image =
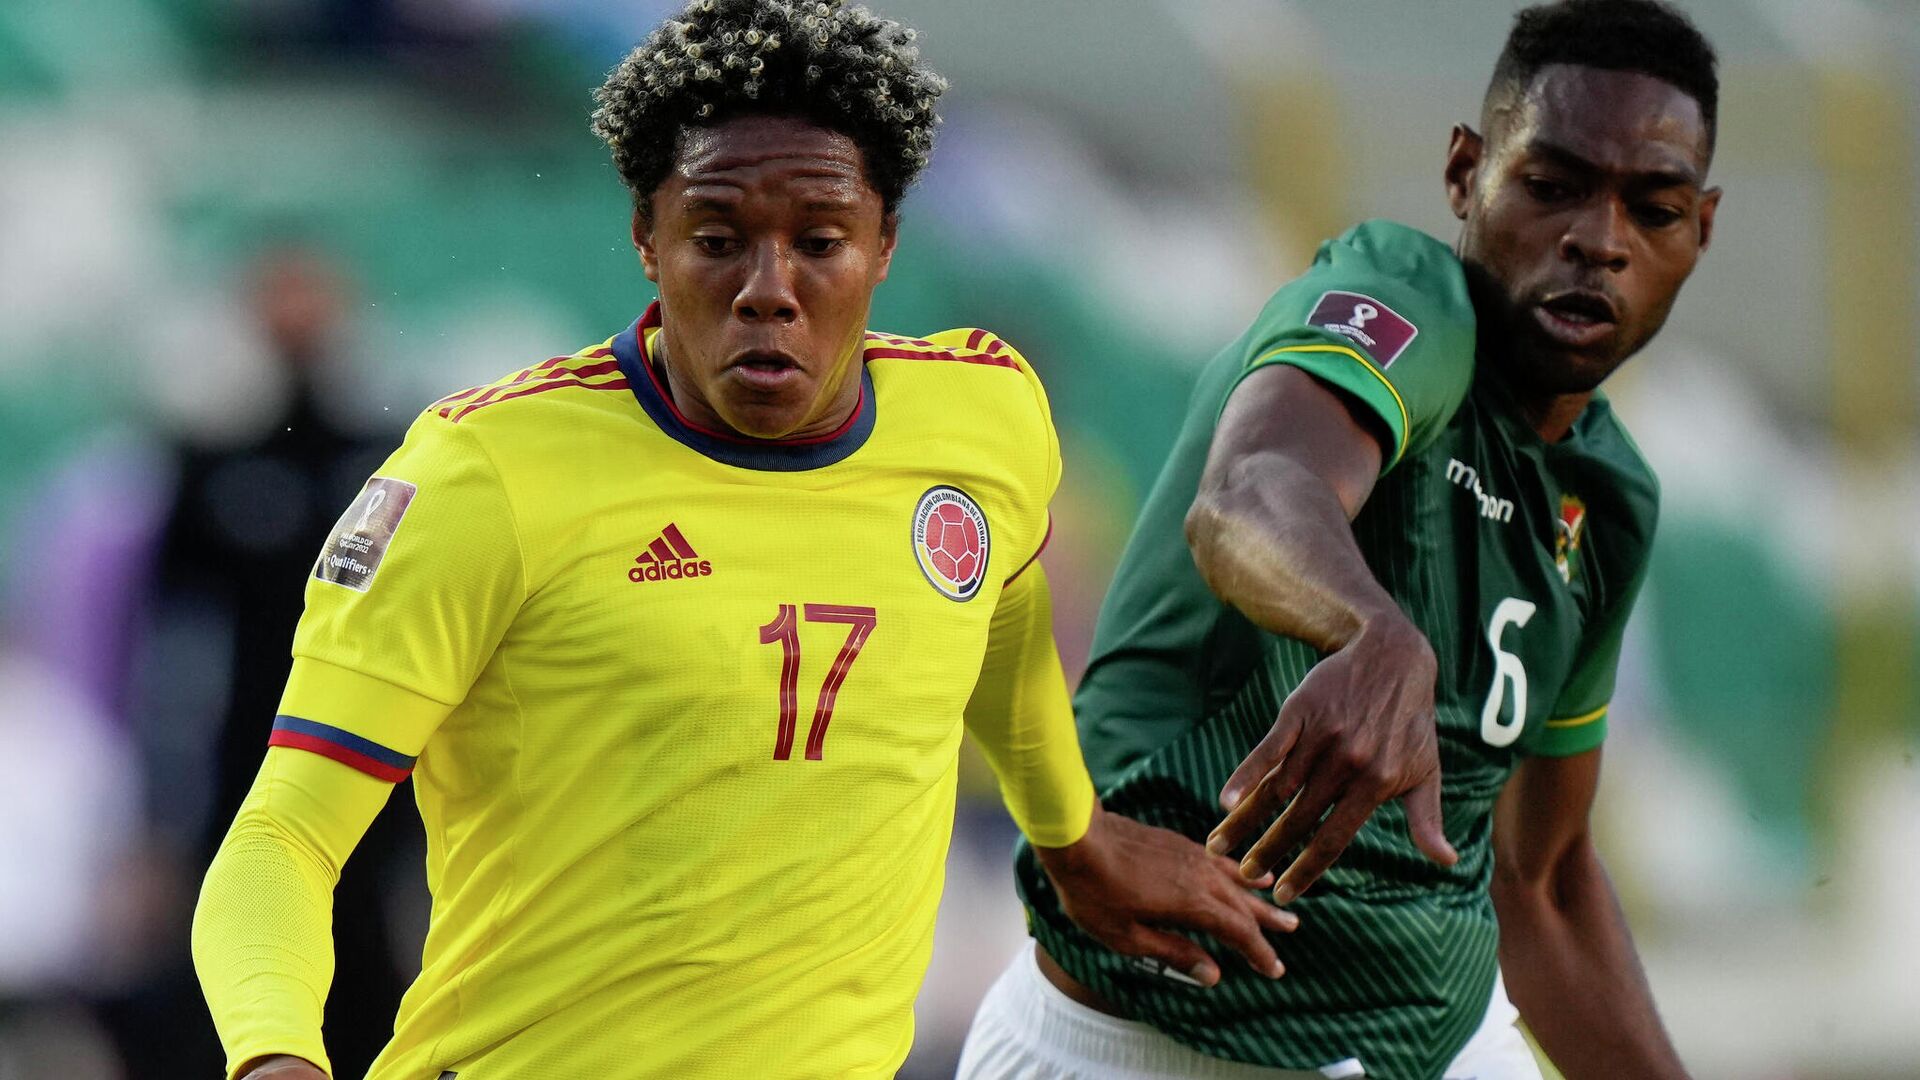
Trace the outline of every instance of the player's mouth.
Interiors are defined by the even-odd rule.
[[[1532,312],[1534,319],[1547,336],[1558,343],[1573,349],[1586,349],[1601,344],[1617,331],[1617,313],[1614,303],[1600,291],[1576,289],[1555,293],[1534,305]]]
[[[804,371],[797,359],[788,354],[775,350],[748,350],[735,357],[728,368],[736,378],[749,387],[757,390],[776,391],[788,388],[804,376]]]

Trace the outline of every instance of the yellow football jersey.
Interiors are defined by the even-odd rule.
[[[954,330],[925,340],[868,335],[859,408],[839,432],[806,443],[753,441],[701,429],[680,416],[647,354],[659,307],[610,342],[434,404],[341,520],[316,566],[272,745],[316,753],[384,780],[412,773],[426,830],[433,912],[422,965],[372,1080],[513,1078],[892,1075],[911,1045],[911,1004],[924,973],[953,815],[958,741],[1002,591],[1042,548],[1061,461],[1042,386],[1020,355],[983,330]],[[1027,812],[1022,825],[1041,844],[1076,840],[1092,803],[1090,785],[1068,805]]]

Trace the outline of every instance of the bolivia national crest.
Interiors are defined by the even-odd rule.
[[[1563,495],[1556,524],[1555,565],[1564,582],[1570,583],[1572,569],[1583,537],[1586,509],[1581,499],[1571,495]]]
[[[987,520],[975,501],[959,489],[942,485],[930,489],[921,496],[913,516],[912,539],[915,558],[930,583],[950,600],[963,601],[973,598],[985,578],[990,552],[990,538]]]

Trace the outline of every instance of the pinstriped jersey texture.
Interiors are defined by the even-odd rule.
[[[1381,806],[1344,856],[1294,908],[1303,918],[1298,932],[1274,938],[1288,975],[1271,982],[1229,962],[1214,989],[1185,986],[1102,949],[1071,924],[1024,844],[1016,863],[1033,935],[1067,970],[1130,1014],[1211,1055],[1277,1067],[1309,1069],[1358,1057],[1371,1077],[1436,1078],[1481,1021],[1496,971],[1497,928],[1489,896],[1492,804],[1521,754],[1578,754],[1601,743],[1621,637],[1646,562],[1657,508],[1657,483],[1603,398],[1597,396],[1562,443],[1546,445],[1526,426],[1500,384],[1475,369],[1475,327],[1460,264],[1443,244],[1404,226],[1372,221],[1323,246],[1310,272],[1279,290],[1252,328],[1204,370],[1169,461],[1145,505],[1100,616],[1091,662],[1075,701],[1082,742],[1106,807],[1202,840],[1222,816],[1217,795],[1232,771],[1269,729],[1284,699],[1319,659],[1309,646],[1262,632],[1210,593],[1194,566],[1182,532],[1220,409],[1245,373],[1268,363],[1291,363],[1346,391],[1378,416],[1392,439],[1386,470],[1352,528],[1371,570],[1431,642],[1439,662],[1437,702],[1446,833],[1462,857],[1452,869],[1433,866],[1410,843],[1400,802]],[[1367,331],[1385,321],[1382,308],[1418,331],[1390,338]]]

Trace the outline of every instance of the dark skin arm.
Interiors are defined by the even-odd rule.
[[[1597,749],[1566,758],[1526,758],[1505,787],[1495,810],[1493,899],[1500,922],[1500,962],[1510,996],[1546,1054],[1569,1080],[1618,1077],[1684,1078],[1687,1074],[1659,1018],[1618,902],[1591,839],[1589,813],[1599,776],[1601,752]]]
[[[1271,730],[1229,779],[1220,796],[1228,815],[1209,840],[1211,851],[1231,852],[1252,841],[1241,870],[1249,879],[1268,872],[1304,843],[1274,889],[1275,903],[1285,904],[1310,886],[1341,854],[1376,807],[1396,796],[1405,802],[1413,841],[1428,858],[1447,866],[1457,859],[1441,828],[1439,763],[1433,705],[1436,664],[1430,645],[1371,574],[1350,530],[1381,469],[1384,432],[1344,396],[1298,368],[1274,364],[1250,374],[1234,392],[1220,420],[1186,530],[1197,566],[1213,591],[1264,629],[1306,642],[1328,654],[1286,700]]]

